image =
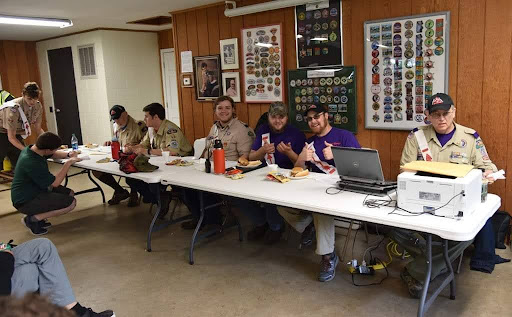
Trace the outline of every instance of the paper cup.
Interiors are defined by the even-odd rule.
[[[278,165],[276,164],[270,164],[269,166],[268,164],[269,171],[272,172],[278,172]]]
[[[170,152],[168,151],[162,151],[162,157],[164,158],[164,162],[166,163],[169,162]]]

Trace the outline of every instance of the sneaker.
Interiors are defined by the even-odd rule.
[[[52,225],[51,223],[45,220],[41,220],[40,222],[39,220],[39,224],[41,228],[47,229],[51,227]]]
[[[88,310],[80,317],[115,317],[115,313],[111,310],[106,310],[102,312],[98,313],[94,312],[91,308],[85,308]]]
[[[281,240],[282,232],[281,230],[274,231],[272,230],[267,230],[267,231],[264,236],[264,244],[268,245],[272,245],[280,241]]]
[[[114,205],[118,204],[122,201],[130,197],[130,193],[126,190],[124,190],[120,192],[114,192],[113,196],[112,197],[108,202],[109,205]]]
[[[139,200],[138,193],[135,191],[131,193],[129,199],[127,206],[130,207],[135,207],[139,205]]]
[[[335,273],[336,267],[339,261],[339,258],[335,252],[333,252],[330,259],[327,260],[322,257],[321,264],[321,270],[318,277],[318,280],[322,282],[326,282],[330,281],[335,278]]]
[[[28,219],[31,218],[28,216],[26,216],[21,219],[22,224],[24,224],[30,231],[33,235],[37,236],[46,234],[48,231],[47,229],[43,228],[39,225],[39,222],[32,222]]]
[[[400,276],[401,278],[407,286],[409,294],[413,298],[419,299],[421,296],[423,290],[423,286],[422,282],[419,281],[412,277],[406,268],[405,268],[401,271]]]
[[[308,246],[312,244],[315,237],[315,229],[314,224],[312,221],[305,229],[301,236],[301,246]]]
[[[256,226],[251,230],[248,232],[247,236],[247,240],[250,241],[255,241],[260,239],[264,237],[269,227],[267,223],[263,224],[265,225]]]

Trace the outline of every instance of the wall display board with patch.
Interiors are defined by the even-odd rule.
[[[429,14],[364,22],[365,46],[365,127],[369,129],[408,130],[429,123],[425,115],[425,105],[428,99],[433,95],[441,92],[448,93],[449,32],[450,18],[449,11]]]
[[[290,122],[303,131],[310,132],[309,126],[305,120],[305,111],[309,105],[313,105],[323,106],[328,112],[331,125],[357,133],[356,71],[354,66],[340,66],[335,68],[322,68],[300,69],[288,71],[289,111],[289,116]]]
[[[281,24],[277,24],[241,29],[242,47],[243,81],[245,102],[250,103],[270,103],[276,101],[284,101],[283,77],[283,72],[285,68],[283,62],[283,50]]]
[[[342,52],[341,4],[339,0],[331,0],[316,4],[296,6],[296,23],[295,27],[297,55],[297,68],[339,65],[343,65]]]

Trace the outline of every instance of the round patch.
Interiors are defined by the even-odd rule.
[[[409,49],[407,49],[406,51],[405,49],[404,56],[409,59],[413,57],[414,55],[414,54],[413,50]]]
[[[461,139],[461,141],[460,145],[462,148],[466,147],[467,143],[468,142],[464,139]]]
[[[435,34],[433,29],[427,29],[425,32],[425,36],[428,38],[432,38],[434,35]]]
[[[298,122],[302,122],[303,118],[301,114],[297,114],[296,117],[296,121]]]
[[[405,33],[405,37],[409,39],[410,37],[411,39],[413,35],[413,31],[411,30],[407,30]]]
[[[313,80],[312,79],[308,79],[307,82],[308,85],[311,86],[313,85]]]
[[[376,113],[372,116],[372,120],[375,122],[378,122],[380,119],[379,115]]]
[[[413,22],[409,20],[407,21],[406,21],[404,25],[406,27],[404,28],[408,30],[411,29],[413,26]]]
[[[299,111],[301,111],[301,105],[299,104],[296,105],[296,110]]]
[[[444,53],[444,49],[441,47],[436,47],[435,51],[435,55],[439,56],[443,54]]]
[[[389,78],[385,78],[384,81],[383,81],[386,86],[391,86],[392,84],[392,79],[388,77]]]
[[[320,97],[320,102],[322,103],[326,103],[327,99],[326,96],[322,95]]]
[[[373,74],[378,73],[379,73],[379,69],[380,70],[378,66],[373,66],[372,69],[372,73],[375,73]]]
[[[386,67],[383,72],[383,75],[386,76],[392,76],[392,69],[390,67]]]
[[[434,44],[437,46],[442,46],[444,43],[444,41],[442,37],[438,37],[434,40]]]
[[[374,94],[372,97],[373,102],[378,102],[380,100],[380,96],[378,94]]]
[[[330,13],[331,16],[333,17],[337,16],[338,13],[337,8],[331,8]]]
[[[434,25],[434,21],[430,19],[425,22],[425,27],[428,29],[432,29]]]
[[[413,45],[413,42],[409,40],[405,42],[404,45],[406,49],[412,49]]]
[[[392,94],[392,89],[391,87],[388,87],[384,88],[384,95],[387,96],[391,96]]]
[[[303,20],[305,20],[306,16],[307,15],[303,12],[301,12],[300,14],[299,12],[298,19],[302,21]]]
[[[379,51],[377,50],[373,50],[371,54],[373,55],[371,56],[375,58],[379,56]]]
[[[372,85],[371,87],[371,91],[373,94],[377,94],[380,93],[381,89],[380,85]]]
[[[340,82],[342,85],[343,85],[347,84],[348,80],[348,78],[346,77],[341,77]]]
[[[348,103],[348,97],[346,95],[342,95],[340,99],[341,103]]]
[[[333,84],[333,78],[328,78],[326,79],[326,83],[329,87],[330,86]]]
[[[376,102],[375,101],[372,105],[373,110],[375,111],[379,110],[380,106],[379,103]]]
[[[340,89],[340,93],[342,94],[346,94],[347,92],[347,88],[345,87],[341,87]],[[372,91],[373,93],[373,88]],[[379,91],[380,93],[380,88]]]
[[[414,71],[410,70],[408,70],[405,74],[406,79],[409,79],[410,80],[414,78]]]
[[[322,28],[323,30],[327,30],[329,28],[329,24],[325,22],[325,23],[322,24]]]
[[[172,140],[169,145],[170,148],[177,149],[179,147],[179,143],[175,140]]]
[[[348,123],[348,117],[344,116],[341,118],[341,122],[345,124]]]
[[[340,101],[340,97],[338,96],[334,96],[334,98],[333,98],[335,103],[339,103]]]
[[[331,87],[327,87],[326,91],[328,94],[332,94],[333,90],[333,88]]]
[[[373,66],[374,65],[378,65],[379,63],[379,59],[377,58],[373,58],[372,61]]]

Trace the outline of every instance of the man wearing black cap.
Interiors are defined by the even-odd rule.
[[[314,135],[307,140],[301,152],[296,161],[295,166],[306,167],[314,172],[330,174],[336,173],[331,146],[360,148],[358,141],[351,132],[331,126],[328,119],[328,113],[323,105],[310,105],[305,112],[305,120]],[[335,233],[334,216],[317,213],[312,213],[287,207],[278,207],[278,211],[287,222],[296,230],[302,234],[302,244],[308,240],[306,237],[313,234],[316,227],[316,236],[317,242],[316,253],[321,256],[321,269],[318,276],[318,281],[325,282],[332,280],[335,276],[335,272],[339,259],[334,250],[335,238]],[[311,237],[308,242],[311,243]]]
[[[114,105],[110,110],[110,115],[111,119],[114,123],[114,137],[112,138],[118,140],[122,149],[128,146],[132,146],[140,143],[147,131],[147,127],[143,121],[136,121],[128,114],[123,106],[119,105]],[[114,189],[114,193],[112,197],[108,202],[109,205],[119,204],[123,200],[129,198],[128,207],[133,207],[138,205],[139,203],[137,191],[133,190],[132,189],[131,194],[118,183],[111,174],[101,172],[97,171],[93,171],[94,176],[107,185]],[[105,145],[110,145],[111,141],[106,141]]]
[[[484,177],[498,170],[490,159],[485,147],[479,135],[475,130],[458,124],[454,122],[456,109],[450,96],[439,92],[431,97],[426,106],[427,118],[432,124],[416,128],[408,135],[402,154],[400,164],[401,166],[412,161],[421,160],[473,165],[476,168],[484,169]],[[413,256],[414,260],[408,263],[401,274],[402,280],[406,283],[411,296],[417,298],[421,295],[426,273],[426,260],[424,252],[419,252],[422,244],[416,244],[417,238],[421,238],[419,234],[406,230],[393,230],[390,237],[404,248]],[[443,256],[442,248],[432,249],[432,267],[431,280],[447,269]],[[473,241],[449,242],[449,256],[452,261],[463,252],[466,247],[470,245]],[[409,240],[412,234],[416,239]],[[489,181],[494,181],[491,177]]]

